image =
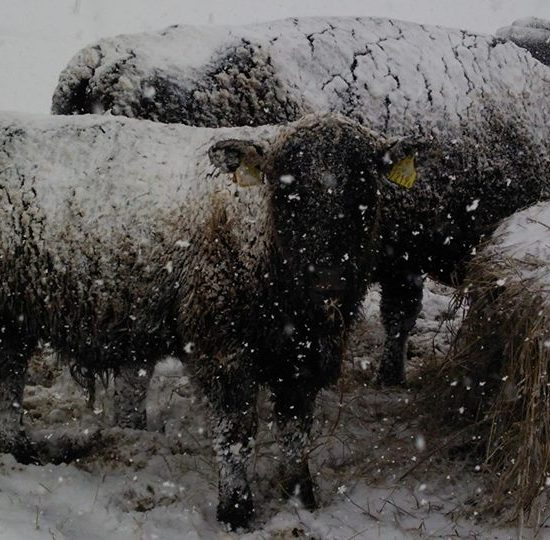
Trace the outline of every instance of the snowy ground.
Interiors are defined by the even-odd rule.
[[[35,365],[25,398],[26,424],[47,434],[65,433],[72,437],[97,432],[98,442],[95,451],[70,465],[22,466],[6,455],[0,457],[0,540],[79,539],[145,540],[198,539],[272,539],[313,538],[325,540],[428,538],[517,538],[517,531],[476,520],[476,501],[483,496],[483,483],[472,461],[446,458],[438,451],[441,441],[436,430],[427,430],[416,407],[414,391],[378,391],[372,384],[376,356],[381,346],[382,334],[377,307],[379,296],[375,289],[365,303],[367,318],[356,329],[352,349],[339,385],[323,392],[318,401],[311,464],[318,486],[319,510],[313,513],[278,499],[276,431],[271,429],[269,408],[265,399],[259,405],[263,421],[257,441],[252,476],[257,510],[253,533],[227,533],[214,517],[217,498],[216,471],[210,444],[207,404],[195,394],[179,362],[167,360],[156,369],[148,402],[149,432],[111,428],[109,391],[101,393],[92,412],[87,408],[84,396],[65,371],[60,370],[50,356]],[[459,313],[449,321],[449,291],[430,283],[418,327],[412,338],[412,369],[430,355],[443,353],[448,346],[449,330],[463,315]],[[523,538],[529,538],[532,531],[525,531]]]

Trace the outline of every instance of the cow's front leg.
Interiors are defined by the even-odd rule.
[[[146,407],[146,401],[149,385],[154,369],[154,362],[145,364],[122,366],[116,371],[114,379],[114,419],[115,425],[119,427],[144,430],[147,426]]]
[[[422,305],[423,281],[421,276],[415,273],[399,275],[387,280],[381,280],[381,315],[386,335],[383,353],[379,370],[378,379],[379,383],[385,385],[401,385],[405,383],[405,364],[408,336],[414,326]]]
[[[20,349],[10,348],[0,348],[0,452],[11,453],[20,463],[38,463],[38,459],[33,448],[25,434],[22,421],[23,411],[23,396],[28,360],[32,351],[30,347]]]
[[[214,401],[217,419],[214,427],[214,444],[219,472],[219,502],[217,510],[217,519],[228,524],[233,529],[247,526],[254,513],[254,507],[250,488],[247,477],[247,470],[250,460],[253,443],[257,428],[256,393],[245,389],[235,380],[230,391],[231,396],[223,395],[223,400],[218,399]]]
[[[281,469],[281,484],[284,497],[297,497],[307,509],[314,509],[316,505],[313,484],[308,464],[308,453],[310,438],[310,433],[313,420],[313,413],[317,391],[309,388],[306,382],[297,380],[280,386],[274,389],[275,413],[279,434],[279,442],[283,455]]]

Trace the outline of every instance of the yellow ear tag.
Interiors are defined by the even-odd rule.
[[[409,189],[413,186],[417,178],[417,174],[414,161],[414,156],[407,156],[395,164],[390,171],[387,178],[396,184]]]
[[[245,163],[241,163],[241,164],[235,171],[233,175],[233,181],[241,187],[249,187],[261,184],[262,182],[262,174],[260,170],[256,167]]]

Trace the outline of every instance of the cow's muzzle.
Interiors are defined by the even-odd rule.
[[[347,283],[343,268],[336,267],[330,268],[317,267],[309,272],[309,295],[312,301],[316,304],[324,305],[328,302],[341,300],[347,287]]]

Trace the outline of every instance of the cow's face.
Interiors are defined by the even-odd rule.
[[[346,306],[357,301],[368,271],[368,263],[375,239],[375,229],[378,210],[379,180],[383,172],[383,143],[372,132],[342,117],[333,115],[309,118],[282,131],[272,143],[262,146],[249,141],[225,141],[214,146],[210,153],[213,162],[226,172],[234,172],[240,183],[249,184],[260,178],[271,187],[273,220],[276,240],[289,276],[316,307]]]

